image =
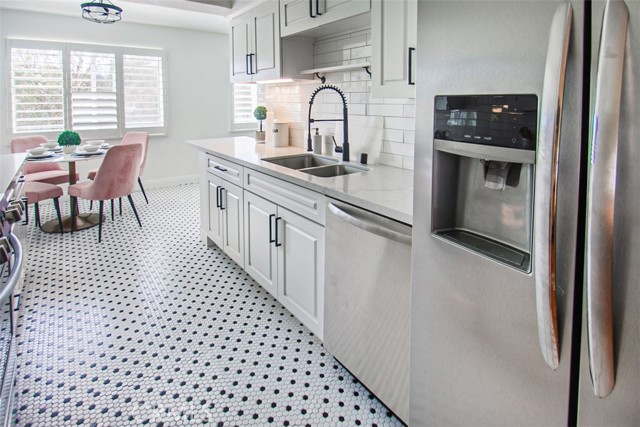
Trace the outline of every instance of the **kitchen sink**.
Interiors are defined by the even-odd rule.
[[[339,160],[330,158],[317,156],[312,154],[299,154],[295,155],[267,158],[261,160],[281,166],[296,170],[336,164]]]
[[[337,164],[335,165],[325,165],[327,166],[316,167],[300,170],[302,172],[319,177],[323,177],[325,178],[363,172],[369,170],[365,168],[348,165],[342,164]]]

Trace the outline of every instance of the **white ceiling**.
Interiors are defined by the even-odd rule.
[[[228,33],[229,27],[227,16],[255,0],[110,0],[116,5],[123,9],[121,22],[130,22],[174,27],[213,32]],[[80,4],[88,0],[0,0],[0,8],[56,14],[81,17]]]

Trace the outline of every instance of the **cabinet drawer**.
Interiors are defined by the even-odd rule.
[[[288,209],[317,223],[324,225],[325,221],[325,198],[322,194],[250,169],[245,169],[245,184],[244,188],[262,197]]]
[[[206,167],[207,171],[241,187],[243,186],[243,167],[234,163],[212,155],[207,154],[206,159],[207,159],[207,163]]]

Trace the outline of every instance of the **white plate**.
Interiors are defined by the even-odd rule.
[[[72,155],[74,156],[85,157],[97,155],[101,155],[105,153],[107,151],[103,149],[100,149],[94,152],[86,152],[82,150],[78,150],[74,153]]]
[[[41,159],[51,157],[55,154],[52,152],[48,151],[40,155],[29,154],[28,158],[33,159]]]

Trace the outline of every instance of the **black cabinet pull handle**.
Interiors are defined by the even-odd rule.
[[[248,73],[252,75],[257,74],[252,70],[254,70],[253,59],[253,57],[256,55],[252,53],[250,54],[249,55],[249,66],[250,72]]]
[[[245,57],[245,71],[247,75],[249,75],[251,74],[249,70],[249,54],[246,54]]]
[[[412,65],[413,53],[416,49],[412,47],[408,47],[408,85],[415,85],[415,81],[412,80]]]
[[[225,172],[227,171],[227,169],[221,166],[214,166],[214,169],[216,169],[220,171]]]
[[[275,222],[275,247],[279,247],[283,245],[282,244],[281,242],[278,242],[278,237],[279,233],[278,228],[278,221],[282,219],[281,217],[276,217]]]
[[[312,18],[316,18],[316,17],[313,13],[313,0],[309,0],[309,17]]]
[[[224,201],[223,195],[223,191],[228,191],[223,187],[221,187],[220,190],[220,208],[221,210],[225,210],[227,208],[224,206],[223,199]]]
[[[221,207],[221,202],[220,191],[222,187],[218,186],[216,186],[216,207],[219,208]]]
[[[269,243],[275,243],[275,240],[272,233],[273,232],[272,227],[272,219],[277,215],[273,214],[270,214],[269,217]]]
[[[316,0],[316,14],[319,16],[323,14],[319,12],[319,0]]]

